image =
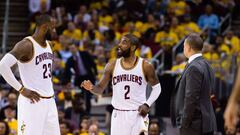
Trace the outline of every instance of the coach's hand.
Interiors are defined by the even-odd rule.
[[[40,100],[40,96],[37,92],[30,90],[26,88],[25,87],[21,93],[23,96],[31,100],[31,103],[34,103],[39,101]]]
[[[92,85],[91,81],[87,80],[85,80],[81,83],[81,87],[82,87],[87,90],[89,91],[93,90],[93,83]]]
[[[148,105],[146,104],[142,104],[144,105],[139,106],[138,110],[140,115],[144,117],[149,113],[150,109]]]

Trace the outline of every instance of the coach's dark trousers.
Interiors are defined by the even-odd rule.
[[[202,128],[201,124],[202,126],[202,121],[200,119],[196,119],[194,120],[193,120],[190,126],[186,128],[181,127],[180,130],[180,135],[214,135],[214,132],[202,133]]]
[[[94,79],[92,79],[92,77],[88,75],[84,75],[86,76],[78,76],[76,79],[74,84],[82,89],[83,89],[83,93],[86,104],[86,111],[87,115],[89,115],[91,111],[91,98],[92,96],[91,91],[90,93],[87,89],[86,91],[85,89],[80,87],[81,83],[85,80],[90,80],[94,85]]]

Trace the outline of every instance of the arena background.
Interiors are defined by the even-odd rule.
[[[31,35],[35,28],[35,16],[46,13],[53,16],[56,20],[57,34],[52,37],[52,41],[55,58],[53,72],[53,79],[56,95],[56,99],[58,107],[61,131],[62,135],[72,134],[81,135],[85,135],[92,123],[98,126],[93,129],[99,131],[99,135],[105,134],[109,134],[110,122],[110,118],[112,110],[111,101],[111,87],[109,86],[102,96],[90,96],[79,88],[74,86],[72,82],[66,83],[65,77],[66,63],[71,54],[68,48],[71,44],[77,44],[80,51],[86,51],[94,61],[90,68],[97,69],[97,73],[90,74],[97,82],[103,73],[103,69],[106,63],[116,58],[116,51],[117,45],[121,36],[127,33],[132,33],[141,39],[142,44],[137,50],[136,55],[146,58],[153,63],[155,67],[162,86],[162,93],[152,108],[150,113],[151,123],[157,125],[151,130],[155,130],[157,135],[161,134],[166,135],[178,135],[177,130],[171,126],[169,115],[170,96],[175,84],[176,80],[183,70],[187,60],[182,53],[184,39],[190,32],[200,33],[204,40],[203,56],[210,62],[215,73],[215,85],[214,94],[212,98],[217,119],[218,129],[217,135],[225,134],[224,129],[223,113],[234,82],[238,63],[239,63],[240,43],[239,37],[240,33],[240,18],[239,14],[240,8],[238,0],[128,0],[0,0],[0,28],[1,56],[10,50],[15,44],[26,36]],[[17,108],[17,97],[18,93],[14,90],[1,78],[0,81],[0,119],[8,122],[11,130],[11,135],[17,135],[17,120],[16,116]],[[19,73],[14,66],[16,76],[19,78]],[[91,99],[91,106],[85,103]],[[73,80],[74,74],[68,76]]]

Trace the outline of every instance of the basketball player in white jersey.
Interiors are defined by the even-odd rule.
[[[95,94],[102,94],[104,90],[107,86],[111,78],[113,89],[112,104],[114,108],[112,115],[111,124],[111,135],[138,135],[143,132],[147,135],[148,125],[148,114],[150,106],[153,104],[160,94],[161,90],[161,87],[153,66],[153,65],[141,58],[135,56],[135,51],[140,43],[138,38],[132,34],[128,34],[123,36],[118,46],[118,53],[120,58],[112,62],[110,62],[106,65],[105,70],[103,76],[97,85],[94,86],[88,79],[82,82],[81,86]],[[149,97],[146,101],[146,91],[147,84],[151,85],[153,89]]]
[[[4,56],[0,63],[0,73],[7,82],[15,89],[20,93],[18,100],[18,135],[60,135],[60,131],[59,126],[57,110],[54,98],[54,93],[51,75],[52,64],[53,58],[53,54],[50,45],[46,39],[46,37],[54,30],[53,19],[48,15],[41,15],[37,17],[36,22],[37,26],[34,34],[31,36],[25,38],[16,44],[14,48],[8,53]],[[18,64],[19,71],[20,73],[21,83],[17,81],[11,69],[14,64]]]

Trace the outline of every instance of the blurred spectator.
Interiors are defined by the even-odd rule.
[[[65,110],[62,108],[58,107],[58,111],[59,123],[64,122],[66,121],[65,116]]]
[[[73,43],[79,43],[79,42],[82,38],[82,33],[80,29],[76,28],[75,24],[72,22],[68,22],[68,29],[67,29],[63,31],[63,35],[69,38],[75,42]]]
[[[234,35],[233,31],[228,31],[226,34],[225,38],[224,39],[224,43],[230,47],[231,49],[231,53],[234,54],[239,54],[240,50],[240,41],[238,37]]]
[[[114,30],[112,29],[110,29],[106,31],[103,33],[103,39],[102,44],[103,42],[103,46],[106,50],[110,50],[117,44],[117,40],[115,39],[116,35]]]
[[[184,21],[182,25],[183,26],[184,36],[186,36],[190,34],[191,33],[200,33],[200,28],[199,27],[195,22],[191,21],[191,16],[184,16]]]
[[[98,117],[91,117],[90,120],[91,125],[95,125],[99,127],[99,122],[97,118]]]
[[[219,55],[217,51],[218,50],[215,50],[213,45],[209,45],[211,44],[205,42],[203,48],[202,53],[203,51],[203,57],[206,59],[211,63],[215,61],[219,60]]]
[[[147,22],[143,23],[143,25],[141,29],[138,29],[136,30],[142,33],[146,32],[148,29],[155,29],[156,27],[156,20],[153,14],[147,14]],[[139,39],[141,35],[137,36],[139,35],[136,35]]]
[[[8,106],[8,99],[7,98],[8,90],[1,88],[0,93],[0,110],[3,110],[1,109],[6,106],[7,104]],[[0,116],[0,117],[2,121],[3,116],[1,116],[4,114],[0,114],[2,115]],[[2,111],[0,111],[0,112],[1,112]]]
[[[164,134],[160,133],[160,128],[158,124],[159,123],[153,122],[151,122],[149,126],[149,132],[148,130],[149,134],[147,135],[162,135]]]
[[[5,122],[7,122],[10,129],[10,135],[17,135],[17,130],[18,126],[17,128],[16,112],[15,108],[9,105],[5,107],[4,110],[5,118]]]
[[[94,58],[97,58],[102,56],[105,57],[104,54],[105,56],[105,48],[101,45],[97,46],[95,46],[94,51],[92,54]]]
[[[185,9],[187,5],[185,1],[179,0],[170,0],[169,4],[169,8],[173,10],[176,16],[183,16],[185,13]]]
[[[182,73],[185,68],[186,64],[186,58],[184,54],[182,53],[180,53],[176,55],[176,65],[173,65],[171,69],[171,71],[175,72],[176,73]]]
[[[99,131],[99,127],[95,124],[91,124],[93,125],[90,125],[88,132],[89,133],[85,135],[105,135],[103,132]],[[83,135],[84,135],[84,134],[83,133]]]
[[[100,33],[104,33],[104,32],[109,30],[108,23],[107,25],[106,21],[102,21],[101,25],[100,23],[99,26],[99,31]]]
[[[33,14],[42,10],[44,9],[42,8],[41,7],[47,8],[44,10],[49,11],[50,10],[51,4],[51,0],[29,0],[29,10],[31,14]]]
[[[137,56],[150,60],[152,59],[152,52],[151,48],[145,45],[141,44],[137,49],[135,52],[136,56]]]
[[[108,130],[108,133],[110,133],[111,121],[111,117],[114,107],[112,105],[108,105],[106,106],[105,117],[105,124]]]
[[[98,82],[102,76],[104,72],[104,68],[106,64],[106,60],[104,55],[99,55],[97,58],[97,69],[98,73],[97,80]]]
[[[73,106],[72,102],[73,98],[71,91],[69,91],[68,89],[65,91],[63,91],[64,96],[63,94],[64,97],[63,100],[64,101],[63,106],[66,111],[67,109],[72,107]]]
[[[198,22],[199,27],[202,29],[205,27],[208,27],[210,36],[212,40],[212,36],[215,36],[217,32],[217,30],[219,27],[219,19],[217,15],[212,12],[213,9],[211,5],[207,5],[205,8],[205,14],[203,14],[199,17]]]
[[[216,47],[218,48],[218,52],[219,52],[221,56],[223,52],[225,54],[227,55],[230,55],[231,47],[231,46],[224,43],[223,38],[221,35],[219,35],[216,37],[215,46]]]
[[[84,80],[89,80],[95,83],[97,74],[98,74],[97,71],[96,65],[92,57],[88,52],[84,51],[79,51],[78,46],[74,44],[70,45],[70,51],[71,51],[73,56],[68,59],[66,64],[65,75],[65,83],[69,83],[73,74],[71,71],[71,69],[73,69],[75,73],[74,85],[77,87],[80,87],[81,82]],[[90,102],[91,96],[92,94],[88,91],[84,90],[83,92],[85,96],[86,100],[86,109],[87,113],[90,113],[91,104]]]
[[[8,109],[9,107],[13,108],[16,113],[17,109],[17,97],[16,93],[7,91],[5,90],[4,90],[0,93],[3,93],[3,95],[1,95],[6,97],[2,99],[2,108],[0,110],[0,118],[2,121],[5,117],[6,119],[5,109]],[[13,115],[16,116],[16,115],[17,114]]]
[[[56,31],[58,35],[60,35],[64,32],[63,31],[67,29],[68,20],[69,21],[71,21],[71,16],[68,12],[67,14],[65,7],[57,7],[56,10],[56,14],[57,22]]]
[[[83,22],[83,15],[81,14],[77,14],[77,16],[76,14],[74,18],[74,22],[76,26],[76,27],[83,31],[85,30],[86,24],[87,23]]]
[[[212,0],[214,3],[214,7],[217,14],[223,17],[228,13],[232,11],[235,5],[235,1],[233,0]]]
[[[169,26],[165,26],[164,29],[164,31],[159,31],[161,32],[156,33],[155,40],[155,42],[160,44],[160,46],[164,48],[166,50],[168,50],[173,46],[179,41],[179,39],[176,33],[171,32]]]
[[[63,80],[64,76],[64,69],[65,65],[63,64],[65,64],[60,58],[56,58],[56,56],[53,62],[53,65],[52,70],[53,68],[52,73],[52,79],[54,84],[59,84],[57,85],[63,84],[64,78]]]
[[[89,125],[90,127],[90,122],[89,117],[86,117],[86,116],[82,118],[81,121],[79,131],[78,130],[79,135],[83,135],[88,133]]]
[[[73,135],[70,129],[71,128],[69,123],[65,122],[60,122],[60,131],[61,135]]]
[[[79,9],[78,15],[79,14],[81,14],[83,17],[83,21],[84,23],[88,23],[91,19],[91,17],[89,13],[87,13],[87,7],[85,5],[81,5]],[[75,17],[74,16],[74,18],[75,18]]]
[[[9,135],[10,133],[9,127],[7,123],[4,121],[0,121],[0,135]]]
[[[193,20],[195,19],[193,17],[195,17],[192,14],[191,6],[187,4],[185,8],[185,14],[183,16],[184,19],[186,16],[194,19]],[[194,21],[195,22],[195,21]]]
[[[68,119],[72,122],[74,130],[75,129],[77,129],[79,127],[80,123],[81,116],[82,118],[85,114],[86,116],[86,110],[85,103],[83,98],[80,94],[76,94],[73,100],[72,101],[72,107],[67,108],[65,112],[66,116],[66,119]]]
[[[69,50],[69,46],[71,42],[70,39],[63,35],[60,35],[59,38],[60,45],[62,49],[60,49],[59,54],[60,54],[60,58],[66,63],[68,59],[69,58],[73,55],[72,54]]]
[[[92,22],[88,22],[87,24],[87,28],[84,32],[83,34],[83,38],[84,40],[88,40],[92,43],[96,45],[99,45],[102,37],[101,36],[100,32],[97,30],[95,24]]]
[[[14,92],[10,92],[8,95],[8,101],[9,105],[15,109],[16,111],[17,107],[17,94]]]
[[[185,28],[184,25],[180,25],[179,22],[178,18],[177,17],[173,17],[171,21],[170,27],[170,31],[177,34],[178,38],[181,38],[185,36],[186,35],[184,29]]]

